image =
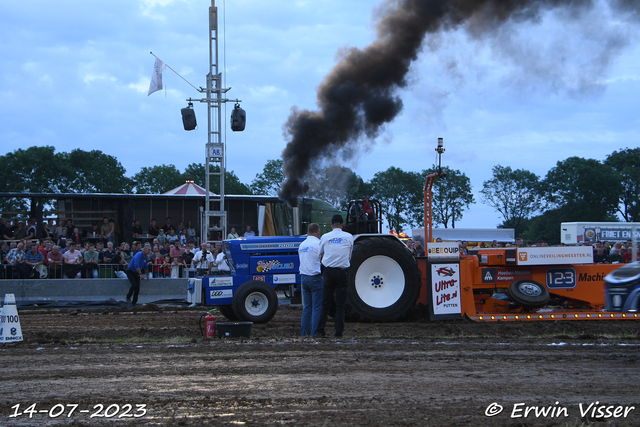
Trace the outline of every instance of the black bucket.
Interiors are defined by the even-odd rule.
[[[253,322],[217,322],[216,326],[218,338],[227,338],[244,337],[249,338],[251,334],[251,329]]]

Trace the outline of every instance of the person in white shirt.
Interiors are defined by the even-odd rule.
[[[208,249],[207,243],[202,243],[202,250],[198,251],[195,255],[192,261],[192,266],[197,269],[197,276],[210,275],[211,268],[215,261],[212,254]]]
[[[336,305],[335,322],[335,338],[342,338],[344,328],[345,310],[349,280],[349,269],[354,240],[352,235],[342,230],[343,224],[343,219],[341,215],[337,214],[332,217],[332,231],[323,235],[319,245],[319,254],[321,262],[325,268],[323,276],[323,299],[317,332],[321,336],[325,336],[325,327],[329,310],[334,300]]]
[[[219,276],[220,275],[226,275],[230,274],[230,268],[224,252],[221,248],[220,251],[217,256],[215,262],[217,266]]]
[[[318,223],[312,223],[308,225],[306,240],[301,243],[298,250],[300,262],[301,286],[302,290],[303,308],[301,323],[301,330],[300,335],[304,337],[309,336],[315,337],[317,335],[320,313],[322,305],[323,287],[320,258],[319,259],[320,229]]]

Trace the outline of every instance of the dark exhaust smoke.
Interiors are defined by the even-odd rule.
[[[562,18],[576,20],[594,8],[594,0],[388,0],[378,8],[377,40],[364,49],[350,48],[344,51],[341,59],[320,85],[317,94],[318,111],[300,110],[294,107],[283,128],[288,144],[282,153],[285,179],[279,192],[279,198],[296,207],[298,198],[308,190],[305,179],[309,171],[324,161],[348,160],[361,150],[361,146],[373,143],[385,124],[390,123],[402,110],[403,104],[397,93],[408,84],[407,77],[411,64],[417,59],[427,35],[449,30],[455,30],[462,25],[473,38],[480,38],[506,25],[516,25],[522,22],[535,22],[541,19],[541,14],[549,10],[562,8]],[[638,18],[640,7],[635,0],[609,0],[610,7]],[[616,51],[629,42],[616,36],[602,42],[607,52]],[[602,54],[603,60],[609,62],[612,55]]]

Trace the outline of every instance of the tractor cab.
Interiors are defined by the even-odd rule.
[[[350,201],[348,205],[346,220],[343,230],[352,234],[381,234],[382,230],[381,210],[381,206],[380,202],[374,199],[365,198],[367,199],[359,199]]]

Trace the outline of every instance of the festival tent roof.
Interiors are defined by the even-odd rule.
[[[175,196],[196,195],[200,195],[204,196],[206,194],[206,190],[193,182],[194,181],[187,181],[186,183],[162,194],[166,195]],[[218,196],[210,191],[209,194],[211,196]]]

